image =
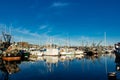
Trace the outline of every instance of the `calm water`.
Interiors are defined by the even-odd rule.
[[[99,58],[91,57],[86,57],[79,59],[76,58],[76,56],[73,56],[65,60],[64,61],[64,56],[62,56],[59,58],[57,57],[47,56],[36,58],[34,59],[37,61],[22,61],[18,63],[19,62],[11,62],[13,63],[7,62],[9,63],[3,62],[1,60],[0,69],[0,80],[107,80],[107,72],[111,72],[116,71],[116,67],[115,58],[114,54],[110,55],[104,55],[97,57]],[[12,67],[12,69],[10,68],[9,70],[9,67]],[[6,71],[6,68],[8,68],[7,71]],[[9,75],[7,72],[8,71],[9,71]],[[2,65],[5,64],[7,65]]]

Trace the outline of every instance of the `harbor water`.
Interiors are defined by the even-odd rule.
[[[33,60],[28,61],[10,62],[6,62],[1,60],[0,65],[0,80],[108,80],[108,75],[107,77],[108,72],[116,72],[116,67],[115,58],[116,58],[114,54],[102,54],[104,55],[96,56],[85,56],[81,58],[76,57],[76,55],[72,55],[65,59],[64,60],[64,56],[59,56],[61,57],[55,56],[44,56],[31,59]],[[119,76],[116,77],[119,78]]]

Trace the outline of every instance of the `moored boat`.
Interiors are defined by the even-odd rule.
[[[115,44],[115,50],[114,51],[117,58],[120,58],[120,43],[116,43],[118,44]]]
[[[60,50],[60,55],[74,55],[74,49],[62,48]]]
[[[28,60],[28,59],[30,55],[30,53],[29,52],[24,50],[20,50],[19,52],[21,55],[21,60]]]
[[[9,61],[16,61],[21,60],[21,55],[18,50],[13,50],[9,52],[5,52],[5,50],[2,54],[2,60]]]
[[[76,55],[83,54],[85,52],[82,50],[76,50],[75,53]]]
[[[56,48],[47,48],[46,51],[44,51],[43,55],[48,56],[58,56],[59,54],[59,50]]]
[[[21,60],[21,57],[20,56],[16,56],[12,57],[13,56],[8,57],[7,55],[7,57],[5,56],[1,58],[3,59],[1,60],[10,61],[16,61]]]

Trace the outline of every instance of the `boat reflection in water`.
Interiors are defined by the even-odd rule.
[[[102,80],[106,80],[109,78],[106,76],[105,65],[105,58],[110,60],[107,61],[109,61],[108,68],[114,70],[114,66],[116,65],[110,65],[115,63],[114,62],[115,57],[111,57],[111,55],[114,56],[114,54],[108,55],[109,54],[94,56],[95,55],[91,56],[83,55],[79,54],[81,55],[71,55],[53,56],[30,56],[29,60],[25,61],[12,61],[10,62],[1,60],[0,64],[0,80],[9,80],[10,77],[11,79],[12,80],[97,80],[95,79]],[[119,70],[120,69],[117,64],[117,70]],[[12,74],[15,73],[15,75]],[[1,76],[2,73],[3,76]],[[26,74],[28,75],[23,75]]]
[[[53,72],[53,67],[57,67],[58,60],[59,60],[58,56],[45,56],[43,57],[46,63],[46,64],[48,71]]]
[[[45,56],[43,57],[47,64],[48,63],[54,64],[58,63],[58,56]]]
[[[120,43],[117,43],[117,45],[116,43],[114,47],[116,48],[114,50],[115,56],[116,70],[117,71],[111,72],[109,72],[108,75],[108,79],[111,80],[120,80]]]
[[[19,69],[18,64],[20,64],[20,61],[2,61],[1,59],[0,65],[0,69],[2,73],[3,76],[0,78],[2,80],[9,80],[11,74],[12,75],[14,73],[16,73],[20,71],[20,67]]]
[[[116,79],[116,80],[120,80],[120,55],[118,56],[117,54],[115,59],[116,67],[116,77],[115,75]]]
[[[114,72],[108,72],[108,79],[111,80],[120,80],[120,44],[118,49],[117,47],[115,50],[115,61],[116,67],[114,68],[116,68]]]

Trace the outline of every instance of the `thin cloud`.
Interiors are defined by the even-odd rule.
[[[18,36],[16,37],[15,38],[16,41],[20,41],[20,37],[18,37],[19,36],[17,35],[22,36],[23,41],[26,41],[30,43],[38,44],[40,40],[42,43],[43,44],[45,44],[46,41],[49,36],[47,35],[49,34],[44,33],[40,34],[37,32],[32,32],[28,29],[23,29],[20,27],[18,28],[14,28],[13,32],[14,31],[15,34],[16,32],[15,36]],[[22,35],[17,34],[20,33]],[[26,35],[28,36],[25,36]]]
[[[44,40],[46,40],[47,36],[48,38],[48,33],[51,32],[51,28],[49,31],[49,27],[45,32],[41,33],[36,32],[32,32],[28,29],[24,29],[26,28],[22,29],[21,27],[17,28],[14,28],[14,31],[15,33],[19,33],[25,35],[31,36],[33,40],[36,39],[40,38]],[[26,38],[26,37],[25,36],[25,38]],[[34,38],[33,39],[33,37],[34,37]]]
[[[48,36],[49,33],[52,32],[52,28],[47,28],[47,26],[43,26],[39,28],[43,29],[47,29],[45,31],[43,30],[45,32],[40,33],[36,32],[32,32],[28,29],[23,28],[25,29],[21,28],[23,27],[13,28],[14,30],[13,29],[14,33],[19,33],[25,35],[31,36],[39,38],[40,36],[44,37],[43,36],[45,37]]]
[[[70,4],[68,3],[56,2],[54,2],[51,7],[61,7],[68,6]]]
[[[12,31],[19,33],[26,34],[30,34],[30,31],[28,29],[24,29],[20,27],[18,28],[14,28],[14,30]]]
[[[30,36],[39,37],[40,35],[36,32],[31,32],[30,30],[26,29],[18,28],[14,28],[14,32],[15,32],[28,35]]]
[[[52,32],[52,28],[48,28],[45,33],[46,34],[48,34]]]
[[[20,41],[22,37],[22,41],[25,41],[31,43],[35,43],[37,44],[41,42],[41,44],[46,44],[46,41],[50,39],[47,38],[52,37],[53,37],[54,42],[53,43],[60,45],[66,45],[69,44],[69,47],[71,45],[75,46],[73,45],[77,45],[79,46],[83,44],[85,46],[87,45],[88,46],[92,45],[93,42],[98,44],[101,40],[99,38],[95,37],[96,38],[85,36],[77,36],[73,37],[75,36],[70,36],[69,40],[68,38],[68,43],[66,44],[67,40],[66,42],[67,38],[66,40],[67,37],[60,33],[59,34],[55,34],[51,35],[53,31],[51,27],[42,27],[40,28],[44,29],[46,28],[45,32],[40,33],[38,32],[32,32],[31,30],[21,27],[17,27],[17,28],[12,26],[11,29],[12,27],[12,33],[14,37],[15,42]],[[0,24],[0,29],[7,27],[7,28],[9,27],[10,29],[10,27],[3,24]],[[112,45],[115,41],[119,41],[117,40],[109,39],[108,43],[109,41],[109,45],[111,41],[113,41],[113,43],[111,43]],[[103,45],[104,45],[104,43],[100,43]]]
[[[39,29],[41,30],[44,29],[48,27],[48,25],[42,25],[42,27],[41,25]]]

